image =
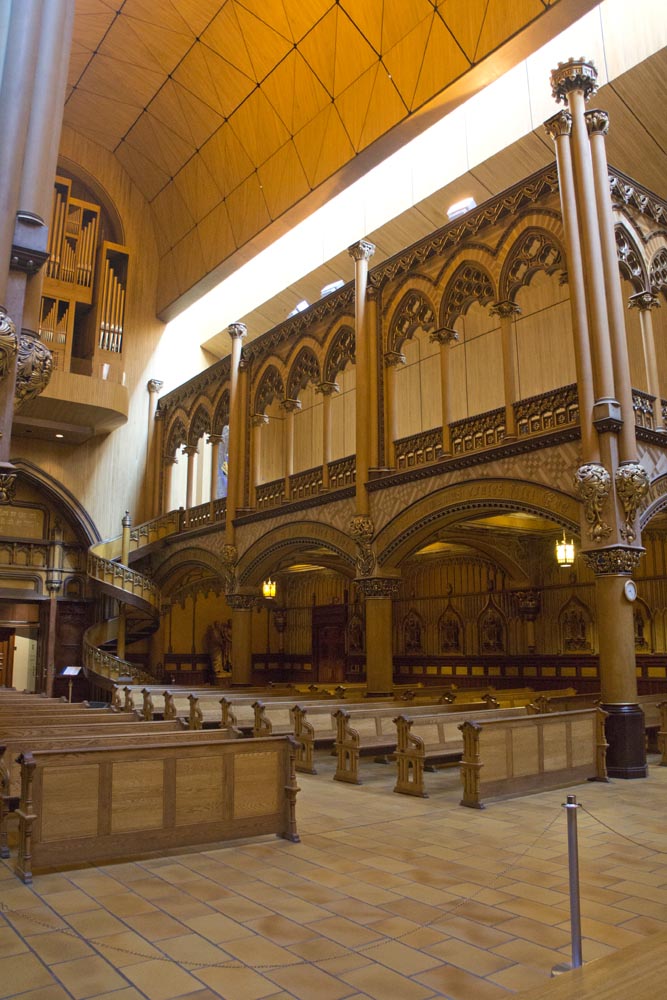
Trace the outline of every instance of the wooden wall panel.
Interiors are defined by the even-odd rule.
[[[191,760],[180,760],[176,762],[176,803],[175,820],[176,826],[184,826],[223,819],[224,758],[211,756],[203,759]]]
[[[112,773],[112,791],[111,834],[161,828],[163,820],[164,764],[162,760],[139,760],[113,764]]]
[[[279,753],[272,751],[240,753],[234,757],[234,776],[233,819],[246,819],[276,811],[279,804],[278,786],[279,776]]]
[[[66,836],[74,838],[95,836],[98,830],[98,789],[100,777],[98,764],[71,767],[55,768],[44,774],[42,795],[44,804],[44,812],[41,822],[41,839],[45,842],[60,841]]]

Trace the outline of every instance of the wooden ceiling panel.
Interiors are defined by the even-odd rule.
[[[358,149],[363,149],[387,131],[406,114],[405,106],[391,78],[378,66],[369,100],[367,113],[360,136]]]
[[[275,113],[271,105],[261,90],[256,89],[232,116],[229,123],[234,132],[253,163],[258,166],[264,162],[281,146],[288,140],[289,134],[285,126]]]
[[[173,250],[169,250],[161,258],[158,280],[158,302],[171,300],[177,295],[187,290],[181,284]]]
[[[151,204],[152,209],[158,217],[162,218],[164,227],[171,234],[171,246],[176,245],[195,224],[195,220],[178,190],[174,184],[168,184],[156,197]]]
[[[231,0],[235,7],[239,26],[243,34],[253,67],[255,79],[260,82],[269,74],[293,46],[290,34],[286,37],[272,27],[268,21],[254,15],[241,3]],[[271,11],[273,5],[265,4],[267,12]]]
[[[170,175],[126,140],[120,143],[115,152],[117,157],[149,202],[154,198],[170,179]]]
[[[236,136],[230,125],[226,123],[216,132],[200,151],[200,155],[223,195],[226,196],[255,170],[254,164]]]
[[[161,28],[174,32],[184,34],[193,40],[194,34],[187,20],[182,17],[175,4],[168,0],[161,4],[157,22]],[[152,27],[156,22],[156,12],[153,0],[124,0],[120,12],[123,17],[129,17]]]
[[[480,36],[489,0],[468,0],[465,3],[440,2],[436,11],[459,45],[470,62],[476,62]]]
[[[70,88],[76,84],[91,58],[91,50],[73,41],[70,56],[67,83]]]
[[[109,58],[116,59],[126,67],[126,72],[131,76],[133,67],[135,66],[165,75],[160,60],[155,55],[142,36],[145,32],[137,32],[131,19],[118,16],[113,23],[99,45],[98,53]]]
[[[294,144],[291,140],[275,153],[258,171],[260,181],[271,219],[276,219],[288,208],[309,192],[310,188]]]
[[[232,192],[227,199],[227,206],[230,222],[236,245],[241,246],[251,239],[271,221],[258,177],[254,174]]]
[[[174,261],[178,269],[180,282],[185,289],[191,287],[206,270],[205,261],[198,228],[192,228],[174,248],[173,253]]]
[[[224,120],[222,116],[209,106],[198,99],[192,92],[187,90],[173,80],[168,80],[150,104],[150,112],[153,117],[169,127],[177,134],[196,149],[203,145]]]
[[[194,219],[198,222],[214,208],[222,199],[222,194],[213,177],[200,156],[193,156],[174,178],[174,183],[189,209]]]
[[[85,4],[84,9],[80,9],[80,5],[78,1],[73,34],[73,44],[91,53],[96,51],[102,39],[116,16],[116,10],[111,8],[100,2],[89,2]]]
[[[354,156],[354,148],[336,107],[330,104],[294,137],[294,143],[311,188],[315,188]]]
[[[334,98],[341,93],[367,70],[378,62],[378,56],[357,28],[342,12],[338,12],[336,29],[334,55],[335,60],[333,94]]]
[[[282,5],[284,9],[290,26],[292,39],[298,42],[323,18],[325,14],[335,6],[336,0],[282,0]],[[258,1],[263,4],[263,0]]]
[[[196,148],[182,138],[148,112],[141,115],[126,136],[126,141],[132,146],[140,151],[147,159],[151,160],[172,179],[194,152]]]
[[[504,0],[488,0],[487,7],[475,57],[476,61],[481,60],[492,51],[544,11],[544,6],[541,0],[514,0],[510,5]]]
[[[200,36],[205,29],[227,0],[168,0],[188,25],[195,36]]]
[[[121,10],[121,15],[111,29],[104,42],[114,46],[113,34],[119,24],[126,25],[149,52],[165,74],[171,73],[195,41],[195,37],[183,21],[183,30],[175,31],[162,25],[162,7],[158,18],[151,22],[126,15],[124,6]]]
[[[236,245],[229,219],[226,203],[221,201],[209,214],[202,219],[198,226],[207,273],[236,249]]]
[[[330,97],[299,52],[295,49],[281,62],[263,83],[263,91],[291,135],[293,135],[316,116],[330,101]]]
[[[201,35],[201,41],[215,52],[234,66],[249,79],[256,83],[253,64],[250,55],[247,42],[237,17],[236,8],[232,3],[225,3],[216,16]]]
[[[133,67],[131,76],[127,71],[127,64],[99,53],[84,73],[79,85],[82,90],[103,96],[113,93],[116,99],[128,105],[135,105],[137,116],[151,100],[162,84],[164,78],[161,72],[137,66]]]
[[[420,22],[433,13],[433,6],[430,0],[413,0],[409,3],[405,3],[405,0],[383,0],[382,49],[383,53],[388,51],[415,29]]]
[[[401,96],[406,108],[412,107],[414,95],[421,72],[425,53],[433,27],[436,16],[431,8],[431,14],[423,19],[403,38],[383,55],[383,62]]]
[[[66,109],[65,124],[100,143],[106,148],[113,150],[137,117],[137,106],[120,103],[114,96],[107,96],[89,93],[77,88],[72,93],[67,103]]]
[[[349,17],[379,56],[382,52],[383,5],[378,3],[370,3],[366,0],[340,0],[340,5],[342,9]]]
[[[427,41],[415,91],[413,95],[411,110],[417,109],[430,99],[434,93],[438,93],[470,68],[470,63],[443,23],[436,17],[433,21]]]

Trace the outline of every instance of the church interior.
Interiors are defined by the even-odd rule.
[[[0,998],[300,1000],[470,1000],[654,996],[667,967],[667,890],[662,849],[667,722],[667,24],[655,0],[466,0],[8,0],[0,6],[0,849]],[[582,962],[576,955],[563,801],[565,788],[579,797]]]

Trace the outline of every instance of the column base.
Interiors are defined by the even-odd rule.
[[[607,769],[608,777],[626,779],[648,777],[648,769],[646,761],[644,715],[639,705],[635,703],[620,703],[606,704],[602,703],[601,708],[608,713],[605,725],[606,738],[609,745],[607,752]]]

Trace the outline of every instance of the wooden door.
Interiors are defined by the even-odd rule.
[[[15,630],[6,628],[0,628],[0,687],[11,687],[13,675],[13,658],[15,639]]]
[[[313,608],[313,654],[317,683],[336,684],[343,683],[345,679],[346,652],[345,645],[346,609],[344,604]]]

